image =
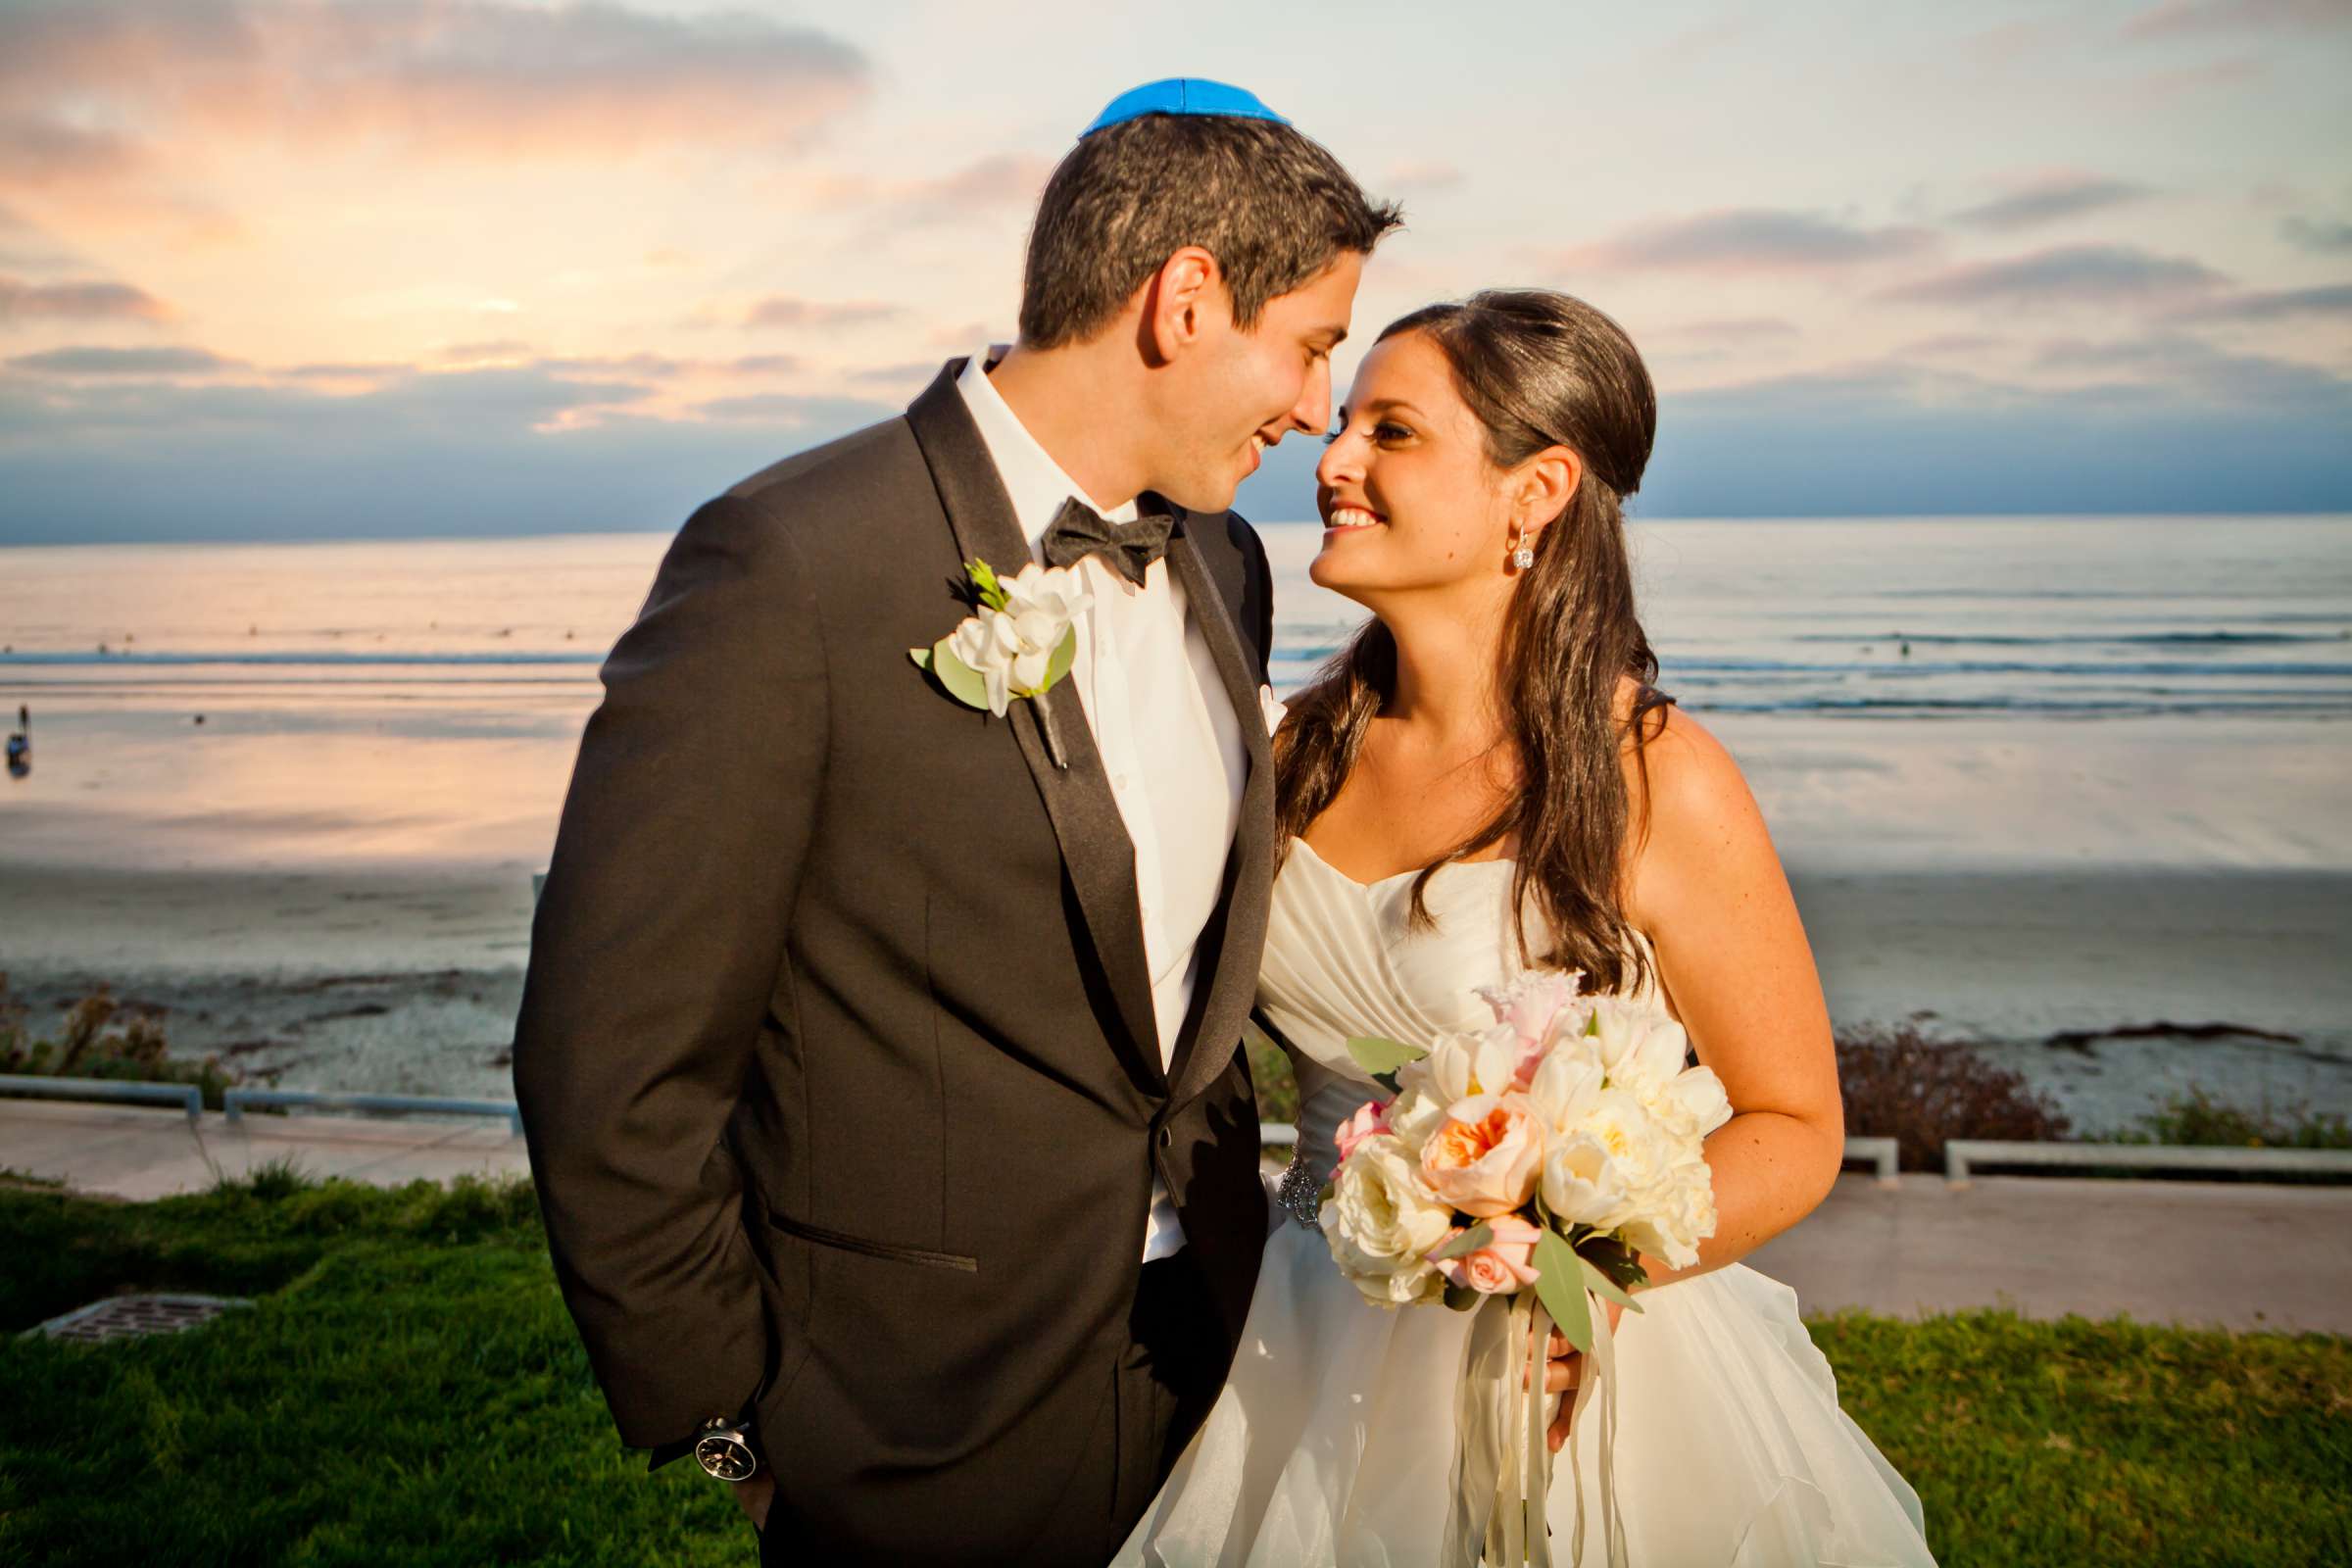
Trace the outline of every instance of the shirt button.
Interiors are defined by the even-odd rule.
[[[1158,1138],[1159,1145],[1163,1150],[1172,1146],[1172,1130],[1163,1126],[1159,1131]]]

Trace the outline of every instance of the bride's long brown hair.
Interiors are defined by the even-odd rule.
[[[1623,990],[1647,969],[1621,910],[1630,807],[1621,759],[1630,743],[1646,786],[1642,751],[1673,699],[1656,690],[1657,660],[1637,615],[1621,508],[1640,483],[1653,441],[1657,412],[1651,380],[1632,341],[1610,318],[1576,299],[1545,290],[1490,290],[1462,302],[1430,305],[1390,323],[1378,340],[1421,331],[1446,356],[1458,391],[1483,427],[1486,458],[1503,470],[1553,445],[1568,447],[1584,462],[1582,478],[1564,511],[1534,537],[1534,564],[1522,573],[1505,612],[1494,692],[1519,769],[1515,796],[1471,834],[1418,873],[1411,887],[1411,921],[1432,924],[1423,895],[1434,871],[1517,834],[1512,908],[1522,962],[1584,971],[1593,989]],[[1354,762],[1372,720],[1395,695],[1397,651],[1391,630],[1374,616],[1292,702],[1276,743],[1278,817],[1285,842],[1300,835],[1332,804]],[[1527,910],[1531,900],[1552,941],[1541,954],[1529,945]],[[1629,674],[1640,686],[1625,718],[1616,715],[1618,682]]]

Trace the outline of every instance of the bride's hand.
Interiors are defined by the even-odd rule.
[[[1546,1349],[1548,1358],[1544,1386],[1546,1392],[1564,1394],[1558,1413],[1547,1433],[1548,1447],[1556,1454],[1563,1446],[1569,1434],[1575,1401],[1573,1396],[1582,1374],[1584,1356],[1570,1346],[1565,1337],[1555,1330],[1550,1336]],[[1623,1303],[1612,1300],[1606,1303],[1610,1333],[1614,1335],[1624,1310]]]

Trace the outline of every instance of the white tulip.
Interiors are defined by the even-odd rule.
[[[1581,1123],[1591,1111],[1603,1087],[1604,1071],[1601,1063],[1562,1043],[1551,1050],[1538,1069],[1528,1092],[1530,1101],[1537,1106],[1547,1132],[1569,1129]]]
[[[1403,1065],[1396,1074],[1400,1090],[1413,1090],[1445,1106],[1471,1095],[1475,1071],[1476,1036],[1466,1031],[1441,1035],[1422,1057]]]
[[[1689,1040],[1682,1026],[1653,1004],[1629,1002],[1618,998],[1596,998],[1592,1015],[1592,1035],[1613,1086],[1664,1086],[1683,1069]]]
[[[1700,1065],[1688,1068],[1677,1076],[1669,1086],[1669,1094],[1694,1120],[1698,1137],[1704,1138],[1729,1120],[1732,1114],[1727,1096],[1719,1078],[1709,1067]]]

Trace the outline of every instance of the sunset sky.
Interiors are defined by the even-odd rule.
[[[672,527],[695,502],[781,455],[897,411],[946,357],[1010,335],[1026,219],[1046,172],[1109,96],[1162,74],[1209,74],[1253,88],[1409,214],[1365,276],[1356,339],[1417,303],[1501,282],[1561,286],[1620,318],[1644,349],[1664,394],[1660,443],[1638,508],[1651,516],[2352,509],[2352,7],[2341,0],[2172,0],[2134,4],[1662,6],[1187,4],[534,5],[515,0],[0,0],[0,541],[509,533]],[[1290,442],[1242,496],[1264,521],[1309,515],[1311,443]]]

